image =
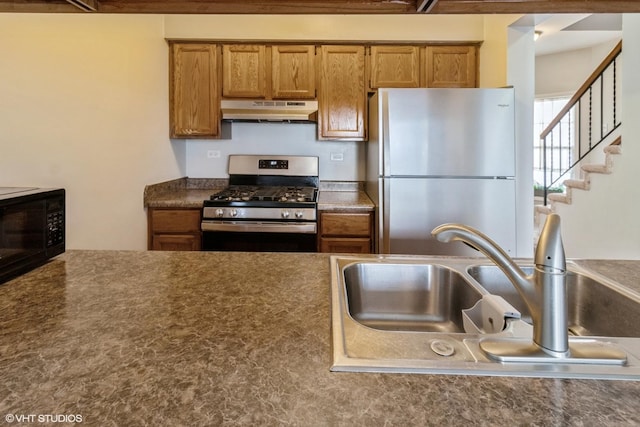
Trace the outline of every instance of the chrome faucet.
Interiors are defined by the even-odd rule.
[[[442,242],[460,240],[477,249],[494,262],[507,276],[525,302],[531,314],[533,326],[533,346],[524,352],[532,353],[541,352],[553,358],[564,358],[569,356],[566,279],[566,260],[560,232],[560,217],[556,214],[550,214],[547,219],[541,232],[535,253],[535,267],[532,275],[526,275],[507,253],[486,235],[471,227],[460,224],[444,224],[433,229],[432,235]],[[514,351],[498,349],[498,353]],[[514,353],[523,353],[521,349]]]

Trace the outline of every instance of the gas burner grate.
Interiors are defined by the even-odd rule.
[[[310,203],[316,202],[317,190],[315,187],[267,186],[263,187],[259,186],[251,186],[238,185],[234,186],[230,186],[224,190],[210,197],[210,200],[217,201],[241,201],[245,202],[258,201],[264,201],[280,203],[305,202]]]

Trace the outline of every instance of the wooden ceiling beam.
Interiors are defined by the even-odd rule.
[[[100,11],[106,13],[155,13],[172,14],[176,13],[195,14],[403,14],[416,12],[416,0],[273,0],[269,1],[261,0],[246,0],[242,1],[234,0],[201,1],[195,0],[102,0]]]
[[[430,12],[434,14],[523,14],[546,13],[635,13],[640,12],[640,1],[634,0],[440,0]]]
[[[54,1],[40,1],[18,0],[12,0],[10,1],[0,1],[0,12],[29,13],[73,13],[80,12],[80,10],[64,0]]]
[[[81,9],[71,4],[71,1],[78,1],[93,4],[99,13],[179,14],[406,14],[425,13],[419,8],[428,9],[428,14],[518,14],[541,13],[640,13],[640,0],[245,0],[53,0],[0,0],[0,12],[24,12],[57,13],[81,12]]]

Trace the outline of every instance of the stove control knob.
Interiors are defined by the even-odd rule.
[[[232,209],[230,215],[233,217],[237,217],[238,215],[238,211],[236,209]]]
[[[304,217],[304,213],[301,211],[296,211],[295,214],[296,219],[302,219]]]
[[[283,210],[281,213],[281,216],[286,219],[287,218],[289,218],[290,214],[291,213],[287,210]]]
[[[221,218],[224,216],[224,212],[223,209],[216,209],[215,214],[216,217]]]

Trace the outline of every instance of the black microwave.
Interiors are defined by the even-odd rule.
[[[51,258],[65,252],[65,189],[51,189],[12,187],[0,187],[0,283],[41,265]]]

